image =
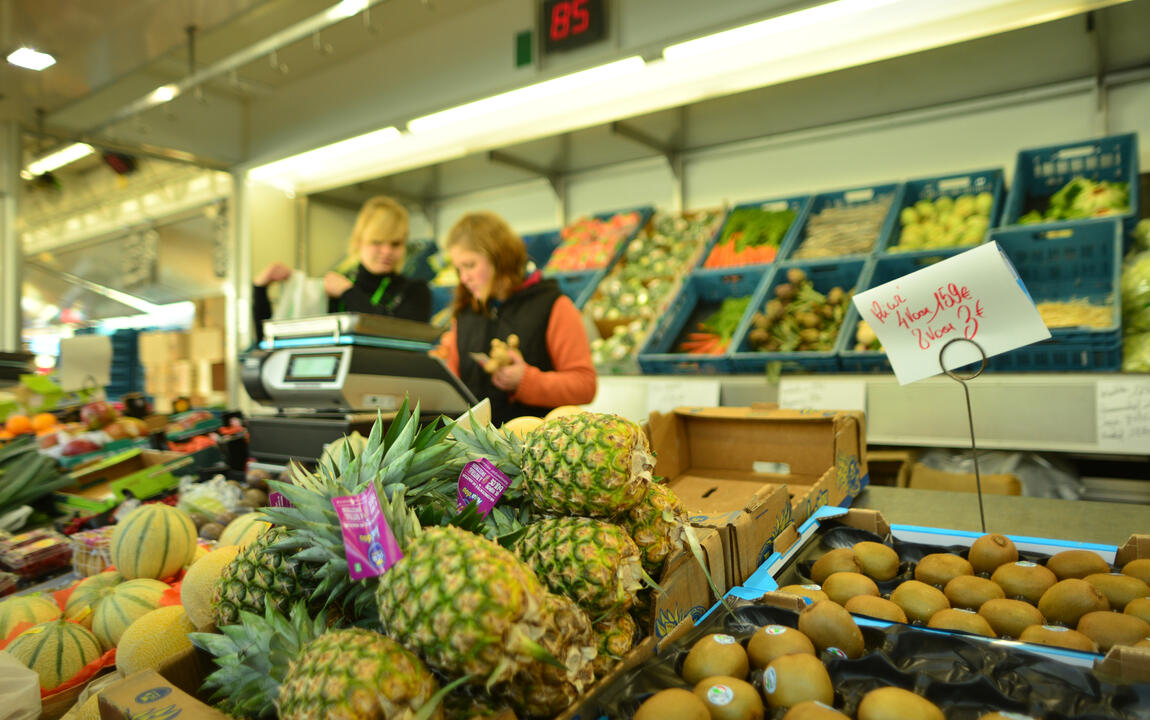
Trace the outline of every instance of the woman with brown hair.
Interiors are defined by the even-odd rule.
[[[329,270],[324,277],[324,288],[328,299],[328,312],[358,312],[391,316],[427,323],[431,314],[431,293],[426,283],[402,275],[409,229],[409,217],[405,208],[390,197],[378,196],[368,200],[360,210],[349,241],[349,257],[358,258],[358,265],[345,274]],[[255,335],[257,342],[263,337],[263,321],[273,316],[267,288],[270,283],[286,280],[293,271],[282,262],[274,262],[255,278],[252,303]]]
[[[500,216],[487,211],[466,214],[452,227],[446,239],[446,249],[461,279],[452,306],[454,317],[436,352],[478,398],[490,398],[493,422],[499,425],[517,416],[541,416],[557,406],[590,403],[596,394],[597,378],[582,317],[570,299],[561,293],[555,280],[544,279],[538,270],[528,273],[528,258],[523,241]],[[471,354],[489,352],[493,338],[505,341],[512,335],[518,336],[518,348],[509,349],[511,363],[488,374]]]

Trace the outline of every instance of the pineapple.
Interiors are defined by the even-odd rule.
[[[648,484],[641,500],[621,519],[621,523],[629,533],[641,551],[644,569],[653,574],[657,573],[666,559],[685,546],[684,534],[689,528],[689,519],[685,505],[664,485],[653,482]]]
[[[275,546],[289,537],[285,529],[276,527],[270,530],[241,550],[239,554],[225,566],[212,591],[212,615],[217,626],[234,625],[239,622],[241,612],[261,613],[266,606],[282,614],[286,614],[290,606],[299,600],[310,598],[319,583],[316,566],[275,550]]]
[[[577,696],[590,682],[594,643],[587,617],[565,598],[552,598],[531,570],[504,547],[461,529],[449,526],[427,528],[404,549],[405,557],[392,567],[377,588],[380,621],[385,633],[421,656],[428,665],[450,675],[469,675],[473,683],[485,683],[488,688],[520,681],[515,677],[524,672],[535,672],[534,677],[551,685],[554,678],[538,669],[557,661],[563,668],[559,674]]]
[[[620,615],[602,620],[594,624],[593,628],[598,640],[598,652],[593,665],[594,672],[597,678],[601,677],[611,670],[632,648],[637,631],[637,626],[633,618],[629,614],[624,613]]]
[[[329,632],[307,644],[291,665],[281,688],[277,704],[281,720],[309,720],[379,718],[409,720],[429,702],[437,702],[438,683],[419,658],[390,639],[373,631],[354,628]],[[443,718],[442,709],[438,707],[427,717],[436,720]]]
[[[528,436],[524,447],[523,492],[537,509],[549,513],[596,517],[614,517],[628,510],[638,503],[651,479],[654,462],[646,437],[638,425],[618,416],[593,413],[582,413],[547,420]]]
[[[571,598],[594,618],[618,614],[629,609],[634,604],[644,576],[638,547],[622,527],[605,522],[588,518],[548,518],[528,526],[525,534],[515,543],[514,550],[548,586],[551,591]]]

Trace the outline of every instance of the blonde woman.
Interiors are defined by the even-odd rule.
[[[402,275],[409,229],[409,217],[407,211],[391,197],[377,196],[367,201],[359,212],[349,243],[349,256],[358,258],[358,265],[347,273],[327,272],[324,278],[324,289],[329,299],[328,312],[358,312],[384,315],[425,322],[430,318],[432,302],[430,290],[426,283]],[[267,288],[270,283],[286,280],[293,271],[282,262],[274,262],[255,278],[252,304],[257,342],[263,338],[263,323],[273,315]]]
[[[596,396],[597,376],[591,359],[590,346],[579,311],[553,280],[544,280],[538,270],[529,273],[525,244],[501,217],[487,211],[466,214],[452,227],[446,239],[446,249],[461,279],[452,306],[454,317],[436,352],[479,399],[485,397],[491,400],[493,422],[499,424],[517,416],[540,416],[557,406],[589,403]],[[511,363],[488,374],[471,354],[489,352],[492,338],[507,341],[512,334],[518,336],[518,348],[509,351]]]

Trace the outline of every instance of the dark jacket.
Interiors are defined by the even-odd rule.
[[[361,264],[348,275],[354,284],[340,298],[329,298],[328,312],[355,312],[376,314],[413,320],[426,323],[430,320],[432,305],[431,292],[426,282],[395,273],[380,275],[370,273]],[[253,286],[252,307],[254,326],[254,336],[257,343],[263,340],[263,322],[273,316],[267,287]],[[372,301],[382,285],[383,291],[376,303]]]
[[[546,372],[555,369],[547,346],[547,333],[552,307],[561,294],[556,281],[547,279],[527,283],[502,303],[491,302],[486,315],[466,308],[456,316],[460,377],[476,397],[490,399],[493,423],[500,424],[518,416],[543,416],[551,409],[511,402],[506,392],[495,387],[489,374],[469,355],[473,352],[489,353],[491,339],[496,338],[506,341],[509,335],[516,334],[519,338],[519,350],[527,364]]]

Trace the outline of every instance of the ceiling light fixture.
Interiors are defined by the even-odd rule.
[[[359,155],[371,152],[380,145],[394,141],[402,135],[398,128],[392,126],[341,141],[261,166],[252,169],[249,174],[251,179],[281,187],[273,180],[285,176],[305,176],[323,171],[330,166],[348,162]],[[290,189],[286,184],[281,189]]]
[[[641,69],[646,65],[641,56],[633,56],[624,59],[544,81],[413,119],[406,125],[409,131],[416,134],[470,121],[477,117],[493,115],[538,102],[566,93],[596,85],[604,80],[616,78]]]
[[[95,149],[91,145],[84,143],[74,143],[29,163],[20,176],[29,179],[42,175],[77,161],[94,153]]]
[[[178,86],[174,84],[167,84],[157,88],[149,94],[148,99],[153,105],[157,105],[169,102],[180,94]]]
[[[36,71],[41,71],[55,64],[56,60],[52,55],[38,51],[34,49],[26,47],[21,47],[8,55],[7,60],[10,64]]]
[[[334,6],[328,11],[333,19],[338,18],[346,18],[351,17],[366,9],[369,5],[368,0],[343,0]]]

